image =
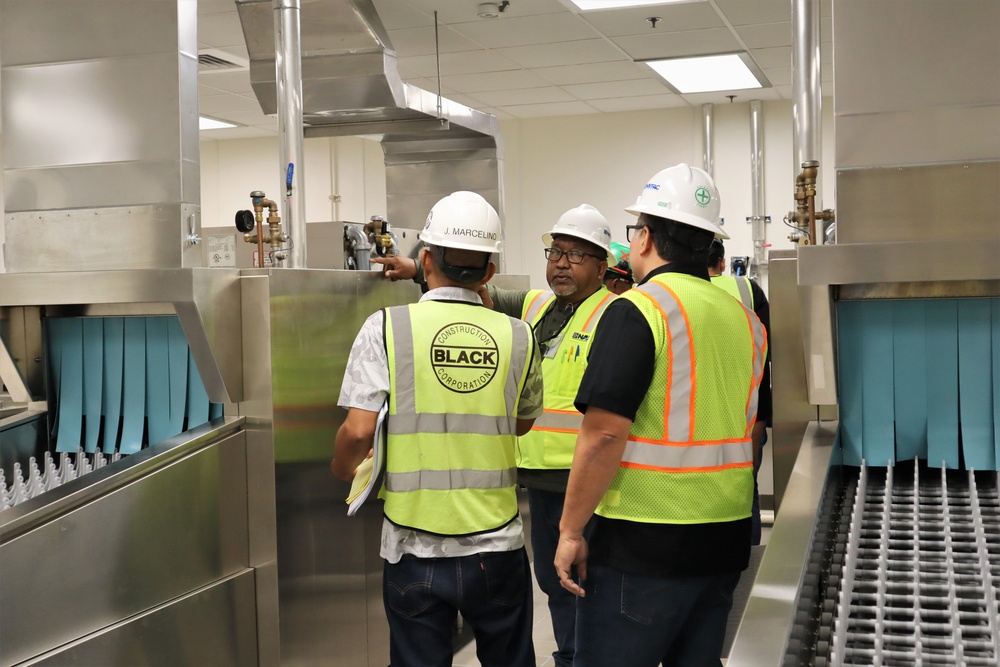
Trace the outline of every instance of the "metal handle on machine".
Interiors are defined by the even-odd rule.
[[[196,223],[196,213],[191,213],[188,217],[189,226],[188,233],[186,240],[189,245],[196,245],[201,242],[201,237],[197,234]]]

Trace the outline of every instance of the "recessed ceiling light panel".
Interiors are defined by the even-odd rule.
[[[203,130],[220,129],[236,127],[236,125],[234,124],[205,117],[199,117],[199,130]]]
[[[762,84],[738,54],[671,59],[645,62],[680,93],[684,94],[762,88]]]

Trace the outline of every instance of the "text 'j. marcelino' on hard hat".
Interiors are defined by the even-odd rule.
[[[720,201],[718,191],[711,176],[704,170],[682,163],[660,171],[650,178],[634,204],[624,210],[635,215],[646,214],[671,220],[681,224],[712,232],[718,238],[726,239],[730,238],[720,227]]]
[[[570,209],[561,215],[552,230],[543,234],[542,239],[547,247],[551,247],[554,237],[560,235],[575,237],[591,243],[603,249],[607,254],[607,260],[609,264],[618,263],[611,249],[611,235],[610,226],[606,218],[593,206],[586,204],[582,204],[574,208]]]
[[[488,253],[499,253],[502,248],[501,222],[496,210],[479,194],[467,191],[457,191],[441,199],[433,206],[426,219],[425,225],[419,236],[424,244],[445,248],[463,249]]]

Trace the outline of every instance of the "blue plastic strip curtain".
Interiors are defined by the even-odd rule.
[[[927,364],[928,464],[933,467],[959,468],[958,373],[958,305],[955,299],[928,300],[926,313],[927,351]]]
[[[991,309],[992,349],[992,376],[993,398],[994,440],[995,456],[996,460],[1000,463],[1000,299],[992,299]]]
[[[84,421],[85,432],[84,449],[88,454],[97,452],[103,406],[103,383],[104,321],[99,318],[86,318],[82,320],[83,334],[83,365]]]
[[[100,445],[103,452],[129,454],[139,451],[147,442],[154,444],[222,415],[222,404],[209,404],[207,393],[195,366],[178,317],[51,318],[48,322],[49,353],[58,407],[55,418],[57,451],[75,452],[82,446],[87,453],[94,453]]]
[[[863,456],[863,375],[862,336],[864,321],[864,302],[845,301],[838,304],[838,348],[840,407],[840,437],[845,465],[860,466]]]
[[[146,318],[131,318],[124,319],[123,371],[123,416],[122,433],[119,449],[120,454],[134,454],[142,448],[145,422],[146,388]]]
[[[994,447],[992,355],[991,344],[991,301],[984,299],[963,299],[958,302],[958,319],[959,403],[962,449],[965,459],[966,468],[977,470],[997,470]]]
[[[105,454],[113,454],[117,446],[121,422],[122,406],[124,330],[124,319],[119,317],[104,318],[104,370],[103,374],[104,386],[103,394],[104,432],[102,449]]]
[[[912,460],[916,458],[925,459],[927,455],[927,349],[925,326],[925,302],[921,300],[901,300],[892,302],[893,318],[893,362],[896,456],[899,461]]]
[[[190,429],[207,423],[209,419],[209,399],[193,357],[189,352],[188,357],[188,377],[187,428]]]
[[[929,465],[982,470],[1000,469],[1000,299],[968,299],[838,302],[838,337],[841,427],[839,435],[845,464],[858,465],[863,458],[869,465],[883,465],[894,460],[926,459]]]
[[[56,439],[57,452],[76,452],[81,446],[83,405],[83,327],[81,318],[62,318],[50,322],[50,343],[59,350],[58,359],[58,372],[59,414]]]
[[[863,391],[862,402],[863,408],[862,425],[864,448],[864,457],[868,465],[878,466],[895,464],[893,344],[893,310],[875,302],[865,302],[861,304],[867,336],[861,350],[862,356]]]

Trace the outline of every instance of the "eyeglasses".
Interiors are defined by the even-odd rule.
[[[631,242],[633,237],[633,233],[638,230],[646,227],[646,224],[639,224],[635,225],[626,225],[626,238],[627,242]]]
[[[544,250],[545,257],[548,261],[553,263],[557,262],[565,255],[570,264],[580,264],[584,261],[584,257],[592,257],[599,260],[603,260],[606,258],[578,250],[564,251],[558,248],[549,247]]]

